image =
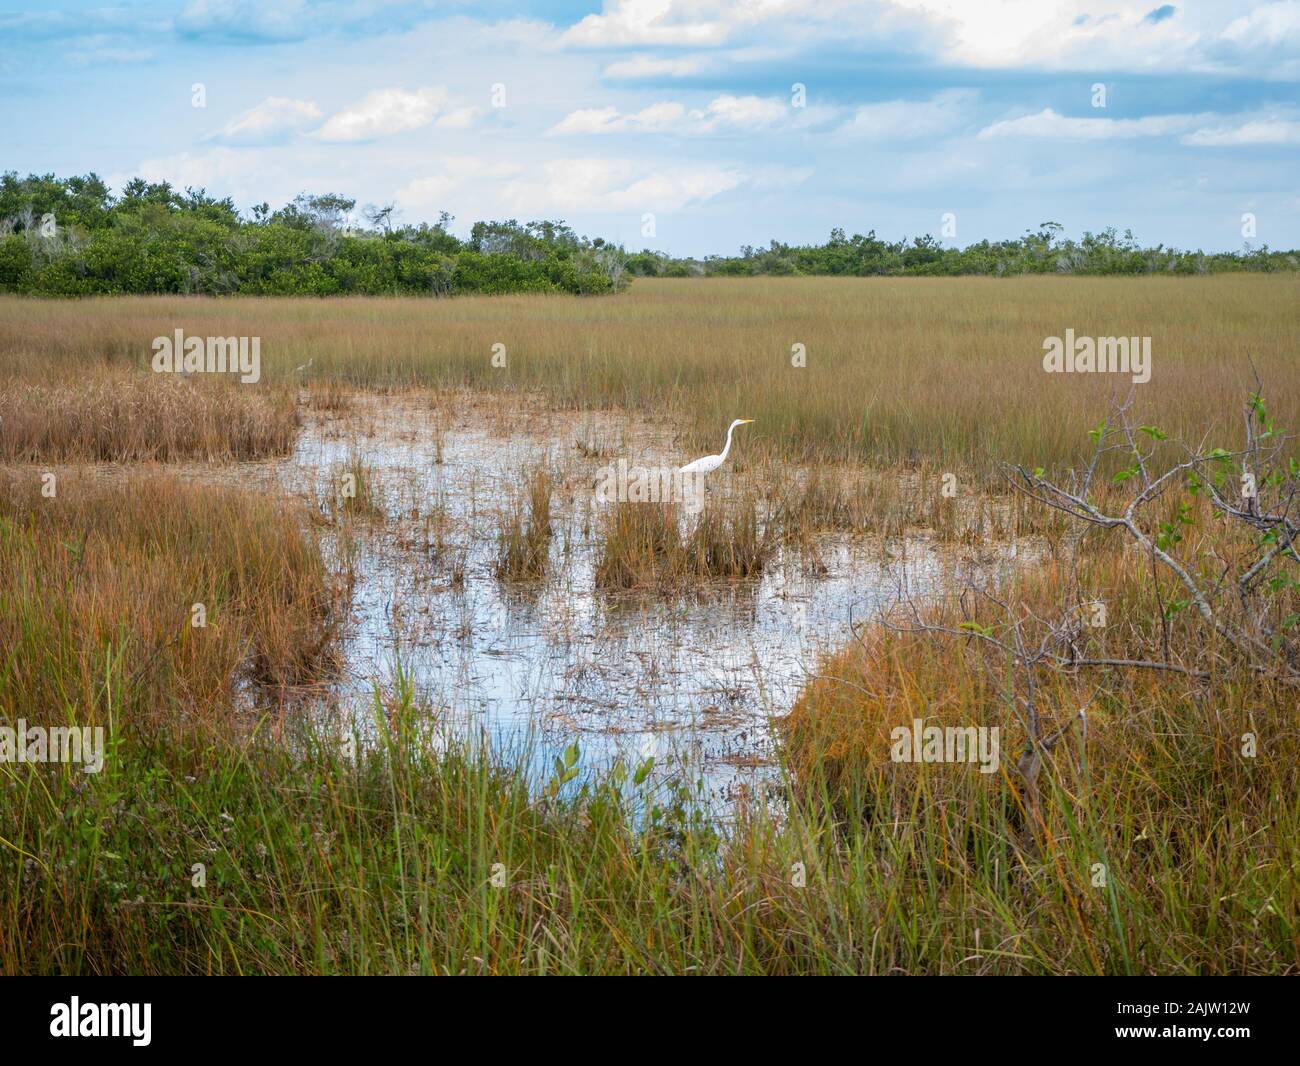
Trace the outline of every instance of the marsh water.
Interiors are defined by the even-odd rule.
[[[540,776],[576,738],[585,768],[608,766],[621,757],[632,767],[654,755],[656,767],[683,769],[721,806],[774,782],[773,721],[788,712],[824,655],[852,639],[852,627],[906,596],[923,600],[949,583],[1009,561],[1011,549],[967,559],[918,537],[889,542],[826,534],[811,551],[780,549],[755,579],[697,582],[679,595],[609,594],[595,584],[599,507],[591,486],[607,464],[627,457],[640,464],[686,462],[670,426],[632,425],[625,413],[554,411],[463,394],[451,401],[411,395],[355,399],[341,412],[310,410],[292,457],[270,466],[278,483],[327,513],[338,499],[340,480],[359,467],[380,514],[351,524],[353,584],[343,636],[344,670],[326,701],[332,711],[369,721],[375,687],[395,685],[399,669],[441,720],[484,737],[495,747],[529,752]],[[494,574],[501,523],[539,460],[557,472],[548,576],[537,583],[507,583]],[[733,468],[709,478],[708,494],[731,492],[743,472]]]

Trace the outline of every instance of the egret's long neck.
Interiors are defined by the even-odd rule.
[[[724,448],[720,456],[720,461],[725,461],[732,443],[732,436],[735,426],[734,421],[730,427],[729,427]]]

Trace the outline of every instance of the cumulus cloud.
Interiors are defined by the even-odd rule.
[[[1218,65],[1225,69],[1238,69],[1275,78],[1300,78],[1300,0],[1280,0],[1261,5],[1233,19],[1216,39],[1207,45],[1207,52]]]
[[[139,176],[150,182],[168,182],[177,188],[202,187],[222,195],[230,195],[239,203],[261,202],[284,203],[301,191],[303,178],[300,164],[287,170],[274,151],[252,148],[240,149],[219,146],[200,152],[187,152],[146,159],[129,172],[111,173],[105,179],[110,186],[120,189],[128,179]]]
[[[434,120],[447,97],[446,90],[440,87],[428,87],[414,91],[392,88],[375,90],[356,103],[331,116],[317,132],[316,137],[327,142],[355,142],[372,140],[423,127]]]
[[[479,188],[517,175],[521,169],[518,163],[467,156],[455,156],[442,159],[437,173],[410,181],[397,192],[394,198],[403,211],[431,217],[434,212],[443,210],[459,196],[472,188]]]
[[[633,113],[623,114],[613,107],[582,109],[572,112],[553,127],[551,133],[559,135],[588,134],[599,134],[634,131],[651,132],[667,131],[680,126],[687,116],[687,109],[682,104],[669,102],[652,104],[641,110]]]
[[[743,45],[766,48],[791,56],[868,42],[873,50],[910,55],[937,63],[978,68],[1107,71],[1235,71],[1272,77],[1291,76],[1300,60],[1294,52],[1300,32],[1300,0],[1189,5],[1153,4],[1152,0],[1093,0],[1085,14],[1063,0],[1001,0],[996,4],[956,4],[949,0],[765,0],[746,4],[727,0],[605,0],[601,12],[585,16],[558,36],[561,46],[580,48],[674,47],[698,53],[711,51],[711,70],[729,61],[722,50]],[[612,62],[605,73],[609,78],[669,77],[698,72],[699,57],[675,58],[640,55]],[[1258,62],[1264,57],[1273,64],[1261,72]]]
[[[438,128],[456,130],[470,128],[480,114],[477,108],[467,106],[445,109],[446,94],[442,88],[426,88],[413,92],[397,89],[377,89],[358,102],[336,113],[323,122],[324,114],[316,102],[285,97],[269,97],[239,115],[205,139],[233,145],[252,146],[284,143],[293,136],[314,129],[314,139],[332,143],[364,142],[433,123]]]
[[[1279,2],[1267,3],[1233,19],[1224,30],[1221,36],[1222,41],[1246,47],[1257,45],[1264,47],[1283,46],[1300,47],[1300,0],[1279,0]]]
[[[1099,141],[1178,136],[1180,144],[1199,147],[1215,147],[1300,144],[1300,121],[1294,111],[1229,115],[1201,114],[1170,114],[1131,119],[1087,118],[1066,117],[1048,108],[1037,113],[996,122],[979,131],[979,139],[1029,138],[1085,141]]]
[[[712,100],[702,112],[692,114],[708,130],[725,127],[756,129],[772,126],[790,115],[791,111],[789,103],[784,100],[754,96],[736,96],[725,94]]]
[[[291,135],[313,127],[323,118],[323,112],[314,102],[282,97],[269,97],[253,107],[237,115],[221,129],[210,135],[209,139],[231,144],[249,145],[281,143]]]

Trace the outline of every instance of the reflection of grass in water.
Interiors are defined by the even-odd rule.
[[[1300,820],[1290,693],[1231,676],[1202,692],[1181,679],[1133,678],[1103,696],[1091,717],[1088,748],[1072,736],[1044,772],[1043,814],[1050,831],[1041,856],[1024,853],[1021,799],[1005,774],[981,775],[967,767],[888,765],[888,728],[918,717],[962,724],[993,714],[999,696],[965,644],[869,640],[828,662],[785,733],[784,755],[794,774],[778,818],[743,800],[723,831],[704,820],[693,779],[670,773],[633,782],[642,765],[594,775],[561,750],[555,790],[529,777],[538,760],[425,743],[429,714],[406,681],[375,699],[380,746],[351,759],[332,736],[314,736],[292,751],[268,738],[235,740],[220,721],[156,731],[155,720],[213,681],[205,658],[153,656],[158,641],[103,655],[99,636],[121,619],[162,620],[161,643],[186,621],[166,615],[176,589],[209,573],[242,609],[235,633],[298,653],[320,634],[310,550],[294,548],[300,529],[261,498],[204,489],[88,495],[60,482],[59,510],[37,500],[32,480],[27,502],[0,520],[1,611],[21,604],[2,646],[23,648],[0,671],[0,711],[58,721],[70,692],[77,712],[115,725],[107,769],[96,778],[69,767],[0,765],[0,835],[22,859],[0,871],[0,914],[24,936],[0,937],[0,968],[7,972],[735,972],[764,973],[917,972],[1280,972],[1290,962],[1298,900],[1291,877]],[[1155,617],[1142,560],[1114,552],[1096,557],[1085,579],[1108,591],[1112,619]],[[1041,705],[1062,717],[1092,693],[1065,676],[1039,693]],[[71,631],[89,657],[40,656]],[[1255,761],[1237,755],[1245,731],[1269,739]],[[131,550],[137,522],[174,532]],[[29,684],[53,664],[67,665],[44,690]],[[206,863],[207,889],[190,885],[194,861]],[[166,581],[144,564],[162,546]],[[1107,867],[1107,889],[1091,884],[1097,862]],[[1018,738],[1007,735],[1001,753],[1014,759]],[[674,527],[683,554],[690,526]],[[106,527],[79,534],[98,515]]]
[[[300,523],[256,497],[175,486],[96,496],[61,480],[59,502],[36,500],[31,476],[0,508],[0,716],[113,723],[111,761],[99,779],[66,767],[0,765],[0,835],[16,858],[0,876],[0,937],[4,972],[410,972],[1279,972],[1292,962],[1299,901],[1293,876],[1300,825],[1292,692],[1231,673],[1199,687],[1179,678],[1118,675],[1095,702],[1086,749],[1072,735],[1043,773],[1044,850],[1025,853],[1023,800],[1006,776],[885,763],[891,724],[992,719],[999,698],[973,645],[874,635],[828,662],[789,720],[783,751],[795,781],[779,822],[743,802],[724,835],[696,818],[688,784],[630,784],[631,768],[538,795],[520,766],[459,748],[441,755],[418,741],[422,712],[408,685],[378,699],[382,749],[352,761],[321,736],[302,755],[224,732],[232,687],[248,677],[277,686],[322,677],[334,594]],[[312,373],[379,386],[434,380],[535,386],[562,400],[660,411],[680,387],[692,403],[674,409],[695,455],[739,410],[760,420],[748,446],[784,461],[870,460],[886,469],[870,507],[823,484],[785,509],[815,528],[898,530],[919,519],[953,540],[981,528],[964,472],[955,500],[937,493],[940,475],[987,455],[1066,464],[1088,443],[1082,420],[1114,379],[1041,375],[1042,336],[1137,319],[1162,338],[1155,383],[1139,396],[1166,430],[1207,427],[1233,366],[1221,357],[1225,327],[1247,336],[1284,409],[1295,407],[1295,377],[1269,373],[1294,333],[1295,303],[1274,279],[1197,280],[812,281],[639,285],[625,301],[504,300],[315,302],[265,301],[239,307],[257,332],[322,353]],[[43,454],[161,458],[272,454],[292,437],[293,419],[252,392],[230,429],[197,408],[172,426],[145,408],[155,395],[190,404],[197,382],[112,384],[133,418],[86,443],[76,418],[94,392],[69,399]],[[142,308],[200,323],[231,306],[161,299],[62,305],[0,300],[0,363],[63,386],[102,371],[101,350],[131,361]],[[608,509],[599,547],[604,587],[646,587],[762,565],[764,536],[741,508],[690,523],[629,504]],[[1121,641],[1158,614],[1140,560],[1101,552],[1091,559]],[[480,355],[505,319],[530,335],[530,358],[491,378]],[[1092,693],[1064,674],[1037,694],[1047,713],[1062,719]],[[357,453],[349,458],[357,513],[381,514],[379,487]],[[801,371],[761,354],[795,330],[811,355]],[[188,881],[194,856],[208,856],[207,896]],[[400,312],[354,331],[357,307]],[[769,309],[787,293],[801,294],[776,330]],[[187,628],[191,601],[208,604],[207,630]],[[1245,732],[1261,738],[1257,760],[1238,756]],[[575,320],[590,344],[574,355]],[[346,328],[351,351],[328,336]]]

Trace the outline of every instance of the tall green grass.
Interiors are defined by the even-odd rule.
[[[1293,873],[1300,818],[1296,790],[1276,791],[1257,780],[1249,819],[1236,801],[1213,792],[1214,742],[1193,737],[1173,745],[1182,764],[1119,791],[1054,775],[1045,802],[1059,828],[1041,858],[1019,849],[1016,809],[1005,782],[960,766],[924,767],[904,790],[864,775],[857,790],[864,816],[847,818],[827,791],[792,790],[780,812],[750,804],[718,829],[702,816],[691,780],[670,766],[638,783],[632,767],[592,771],[579,758],[561,759],[555,780],[577,773],[562,789],[529,779],[527,752],[496,755],[471,745],[428,741],[429,712],[413,701],[408,689],[376,698],[373,731],[354,738],[355,758],[323,727],[287,745],[258,734],[241,742],[199,733],[164,743],[129,728],[117,732],[104,773],[94,778],[72,769],[1,765],[0,970],[7,973],[350,974],[1286,973],[1297,969],[1297,884]],[[1184,803],[1219,812],[1207,822],[1188,823]],[[1092,884],[1099,861],[1109,870],[1105,888]],[[1170,790],[1166,803],[1150,803],[1151,788]]]

